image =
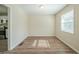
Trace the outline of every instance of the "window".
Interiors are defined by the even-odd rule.
[[[61,16],[61,30],[65,32],[72,33],[74,33],[74,10],[72,10],[68,12]]]

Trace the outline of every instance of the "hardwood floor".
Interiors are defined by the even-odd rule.
[[[21,43],[21,44],[11,51],[4,52],[4,53],[8,53],[21,54],[76,54],[76,52],[75,52],[70,48],[64,44],[59,40],[55,37],[27,37],[29,38],[25,39],[23,43]]]

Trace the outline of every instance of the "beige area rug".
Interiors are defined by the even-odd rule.
[[[48,40],[34,40],[32,44],[31,44],[26,48],[50,48],[50,45]]]

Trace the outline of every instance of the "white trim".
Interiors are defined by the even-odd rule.
[[[76,49],[71,45],[66,42],[62,39],[60,37],[56,36],[57,38],[68,46],[72,49],[77,53],[79,53],[79,51]]]
[[[18,46],[18,45],[24,41],[28,36],[28,35],[26,35],[27,37],[26,37],[22,40],[18,42],[18,43],[13,46],[11,46],[9,50],[11,50]]]
[[[31,36],[56,36],[54,35],[28,35]]]
[[[11,26],[10,19],[10,8],[8,6],[8,42],[7,40],[8,44],[8,51],[10,48],[10,38],[11,40],[10,33],[10,24]]]

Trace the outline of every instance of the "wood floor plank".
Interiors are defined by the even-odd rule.
[[[56,37],[28,37],[27,39],[24,40],[24,42],[22,43],[22,45],[17,46],[15,49],[12,50],[12,51],[8,51],[4,53],[14,53],[14,54],[76,54],[76,52],[75,52],[70,48],[68,46],[62,43],[60,40],[58,40]],[[39,40],[47,40],[49,42],[50,48],[37,48],[39,43],[37,41],[39,41]],[[34,42],[36,43],[33,45]],[[46,44],[44,43],[44,44]],[[35,45],[36,44],[36,46]],[[32,45],[33,45],[33,46]],[[34,46],[34,47],[33,47]],[[47,47],[47,46],[46,47]]]

